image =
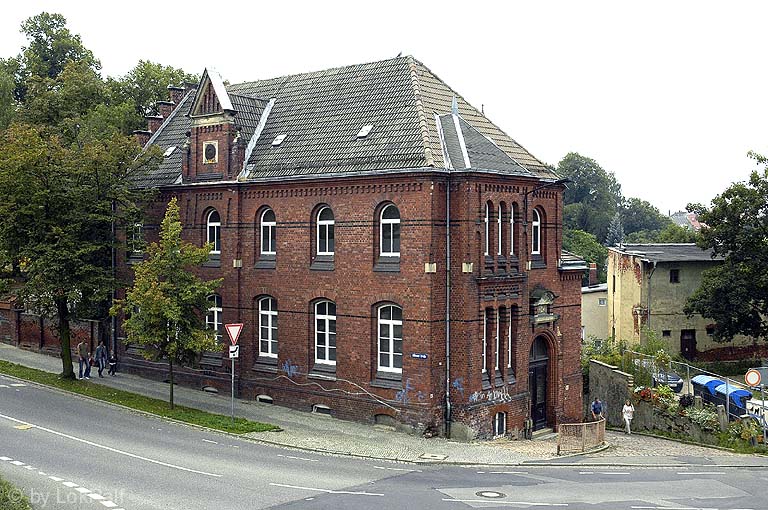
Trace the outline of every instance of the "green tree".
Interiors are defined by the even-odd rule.
[[[621,244],[624,240],[625,236],[620,213],[617,212],[614,216],[609,225],[605,243],[608,246],[615,246]]]
[[[0,154],[0,214],[5,219],[0,224],[0,250],[18,270],[17,277],[20,285],[16,292],[25,308],[57,321],[64,377],[73,377],[70,347],[70,321],[75,318],[93,318],[106,317],[106,310],[100,310],[101,303],[106,303],[115,284],[110,263],[114,243],[110,228],[125,222],[123,212],[131,211],[136,195],[130,188],[130,178],[138,168],[147,168],[157,160],[157,151],[142,153],[131,138],[115,136],[107,140],[81,139],[74,143],[63,143],[61,137],[46,128],[20,124],[13,124],[0,134],[0,144],[4,149]]]
[[[624,230],[627,234],[644,230],[661,230],[672,221],[668,217],[662,214],[655,206],[644,200],[637,198],[628,198],[623,201],[620,208],[621,219]]]
[[[600,244],[596,237],[593,234],[579,230],[575,230],[565,229],[563,233],[563,249],[575,254],[582,258],[586,261],[597,265],[598,273],[598,280],[601,284],[606,282],[606,264],[608,253],[607,248]],[[588,282],[588,276],[584,277]]]
[[[17,104],[14,95],[14,78],[11,72],[7,70],[2,59],[0,59],[0,130],[4,129],[8,126],[15,115]]]
[[[112,314],[125,313],[126,317],[124,324],[128,342],[145,346],[145,355],[150,359],[166,359],[168,364],[170,387],[169,403],[172,409],[174,405],[173,388],[173,366],[193,361],[200,352],[221,349],[216,339],[216,331],[206,328],[203,318],[209,305],[208,298],[221,283],[222,279],[205,281],[196,276],[193,271],[209,258],[210,245],[200,248],[182,240],[182,228],[177,201],[174,197],[168,205],[160,230],[160,242],[149,244],[147,259],[134,267],[135,277],[133,285],[127,292],[125,300],[119,301],[112,308]]]
[[[768,168],[752,173],[748,181],[735,183],[714,199],[710,207],[699,204],[688,205],[688,211],[696,213],[703,224],[699,245],[724,258],[723,263],[705,271],[701,285],[688,300],[684,310],[689,316],[697,313],[716,322],[714,338],[719,341],[728,341],[738,334],[764,339],[768,331],[768,216]],[[755,154],[750,155],[762,165],[766,164],[766,158]]]
[[[605,170],[594,160],[576,153],[569,153],[558,163],[557,172],[561,177],[572,179],[564,194],[564,223],[568,228],[590,232],[600,239],[605,239],[609,224],[621,202],[621,188],[613,173]]]
[[[660,231],[657,238],[659,243],[696,243],[699,239],[699,233],[691,229],[680,226],[674,223],[669,223]]]

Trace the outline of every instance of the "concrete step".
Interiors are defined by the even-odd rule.
[[[532,433],[532,440],[549,440],[557,437],[557,435],[552,428],[544,428],[537,430]]]

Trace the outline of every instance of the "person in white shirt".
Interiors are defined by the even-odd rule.
[[[631,434],[631,420],[633,419],[633,415],[635,410],[633,405],[631,404],[630,400],[626,400],[625,404],[622,409],[623,418],[625,422],[626,427],[625,434]]]

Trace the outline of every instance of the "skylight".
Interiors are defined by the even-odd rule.
[[[167,158],[168,157],[173,153],[176,148],[176,146],[171,146],[166,149],[163,155],[163,156]]]
[[[287,135],[286,134],[283,134],[276,136],[271,145],[274,146],[278,146],[283,142]]]
[[[373,127],[373,125],[364,125],[360,130],[357,135],[357,138],[365,138],[371,131]]]

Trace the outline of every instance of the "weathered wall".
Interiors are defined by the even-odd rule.
[[[581,308],[582,312],[581,323],[584,330],[584,338],[586,342],[591,336],[598,339],[606,340],[610,338],[610,332],[608,310],[608,290],[598,290],[583,288],[581,298]],[[605,305],[599,305],[600,299],[605,299]]]
[[[633,397],[634,381],[632,375],[620,371],[617,367],[595,360],[589,360],[589,400],[585,402],[584,415],[591,419],[590,406],[596,396],[602,401],[604,406],[604,413],[608,424],[617,427],[623,426],[623,419],[621,411],[626,399]]]

